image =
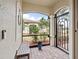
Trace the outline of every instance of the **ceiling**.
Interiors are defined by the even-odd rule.
[[[57,2],[61,0],[23,0],[23,2],[25,2],[38,5],[45,6],[51,6]]]

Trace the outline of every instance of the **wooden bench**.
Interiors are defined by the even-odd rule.
[[[16,54],[16,59],[20,59],[18,58],[21,57],[28,56],[28,59],[30,59],[30,55],[29,57],[30,53],[30,49],[28,45],[24,43],[23,42],[17,51]]]

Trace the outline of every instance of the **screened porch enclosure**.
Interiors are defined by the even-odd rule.
[[[30,58],[33,59],[52,59],[52,58],[56,59],[60,58],[58,59],[68,59],[69,57],[69,25],[70,21],[69,16],[69,10],[67,9],[62,9],[55,14],[54,23],[54,30],[51,31],[54,31],[54,35],[53,36],[55,35],[54,39],[50,39],[51,35],[50,37],[50,28],[51,30],[49,23],[50,25],[50,23],[49,19],[45,20],[46,19],[42,18],[38,21],[28,20],[24,20],[23,23],[23,43],[26,43],[28,46],[28,43],[31,51],[30,54]],[[41,51],[37,48],[40,48],[38,46],[38,42],[41,41],[42,43],[42,50]],[[26,57],[28,56],[24,57],[22,58],[28,58]],[[51,43],[52,40],[54,42]],[[46,24],[46,28],[45,26]],[[52,47],[51,45],[52,44]]]
[[[42,43],[42,45],[50,45],[50,24],[49,26],[50,23],[48,18],[46,19],[45,20],[42,16],[41,19],[39,21],[35,21],[31,20],[24,21],[24,25],[23,36],[23,42],[29,42],[29,45],[32,46],[37,46],[39,41],[43,42]],[[55,45],[53,46],[55,46],[68,53],[69,53],[69,32],[70,20],[69,9],[67,8],[66,8],[59,10],[55,15],[54,22],[54,26],[55,24],[54,28],[55,29],[51,31],[54,31],[54,35],[55,35],[54,41],[53,41]]]
[[[49,24],[48,16],[44,15],[44,18],[42,15],[39,20],[35,19],[37,20],[32,20],[28,19],[24,20],[23,25],[23,42],[28,42],[30,47],[34,46],[38,46],[37,45],[40,40],[42,43],[42,45],[49,45],[50,44],[50,40],[49,35],[50,37],[49,28],[50,27]],[[30,14],[29,12],[28,14]],[[37,14],[39,14],[38,12]],[[33,13],[32,12],[32,14],[33,14]]]

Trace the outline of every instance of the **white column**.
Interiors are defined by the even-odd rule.
[[[54,18],[52,14],[50,17],[50,46],[54,46]]]

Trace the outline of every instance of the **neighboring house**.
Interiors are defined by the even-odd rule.
[[[39,21],[36,21],[24,19],[24,26],[25,24],[24,28],[23,33],[28,34],[30,34],[31,31],[29,30],[29,26],[34,25],[38,26]]]
[[[35,26],[39,27],[40,31],[39,29],[39,33],[47,33],[48,35],[49,31],[49,28],[43,28],[41,29],[38,24],[40,23],[40,21],[36,21],[32,20],[24,19],[24,28],[23,33],[26,34],[32,34],[29,28],[29,26],[33,25],[37,25]]]

